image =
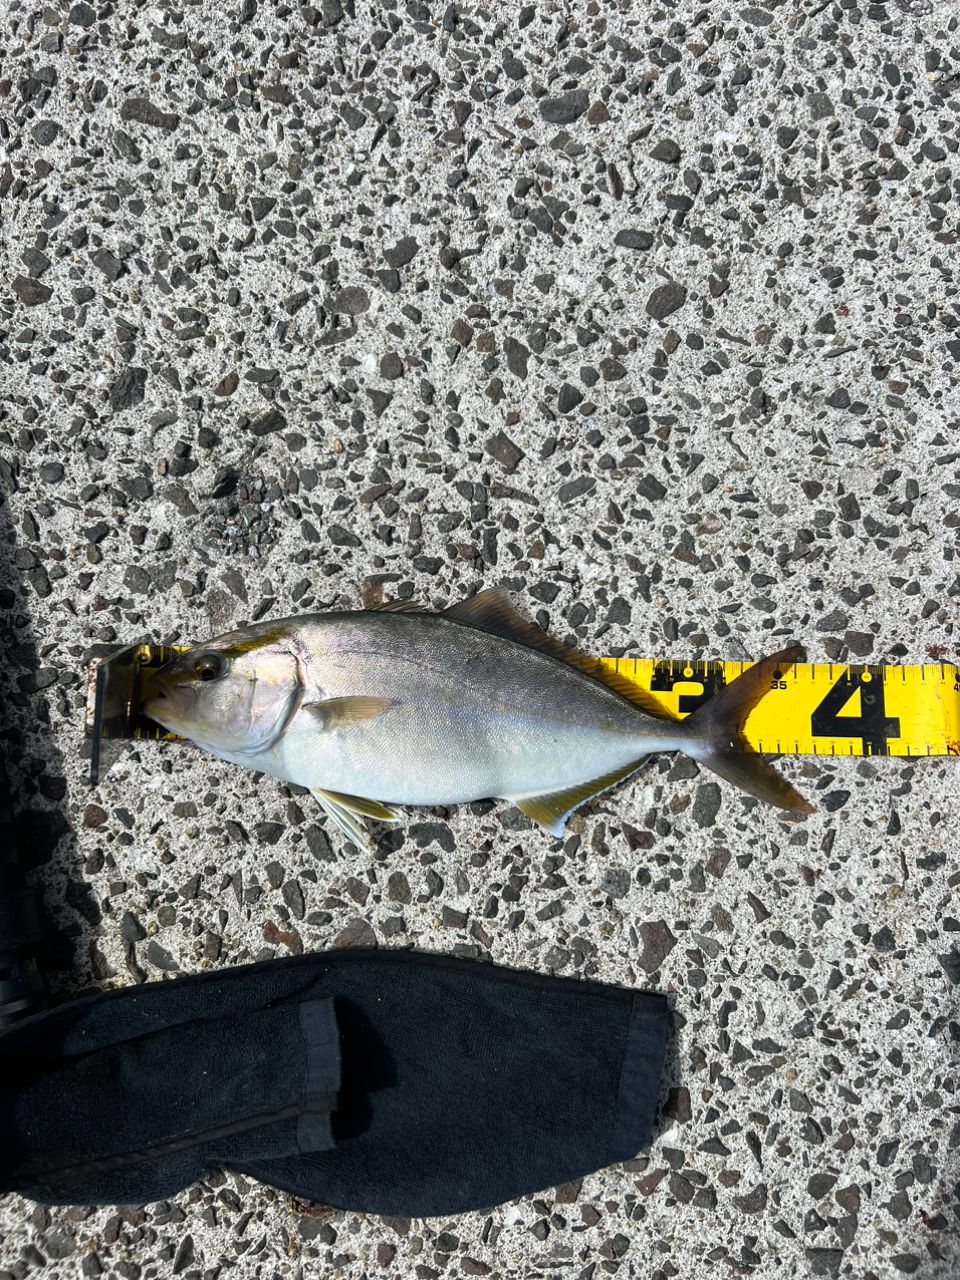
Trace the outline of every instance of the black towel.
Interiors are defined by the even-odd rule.
[[[407,951],[324,952],[134,987],[76,1001],[27,1019],[0,1034],[0,1187],[46,1203],[139,1203],[164,1198],[222,1164],[305,1198],[359,1212],[426,1217],[489,1206],[631,1157],[649,1141],[658,1096],[667,1029],[667,1000],[659,995]]]

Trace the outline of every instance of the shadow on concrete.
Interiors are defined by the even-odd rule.
[[[66,786],[62,757],[50,732],[48,697],[45,691],[48,673],[42,669],[38,645],[30,620],[31,578],[42,587],[44,571],[33,551],[19,538],[8,496],[16,489],[16,472],[6,463],[0,487],[0,1025],[43,1005],[47,1001],[46,977],[73,968],[74,945],[67,933],[54,931],[40,901],[42,882],[57,878],[72,837],[66,809]]]

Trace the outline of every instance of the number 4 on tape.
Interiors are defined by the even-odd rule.
[[[769,694],[760,701],[745,725],[745,737],[753,750],[774,754],[875,756],[960,756],[960,669],[949,663],[899,666],[818,664],[798,663],[783,672],[774,673]],[[749,667],[751,663],[640,659],[604,659],[604,663],[653,692],[671,710],[683,718]]]
[[[888,743],[893,739],[901,739],[900,717],[886,716],[884,680],[864,671],[849,670],[840,676],[811,714],[811,733],[816,738],[834,740],[838,738],[859,738],[865,755],[890,754]]]

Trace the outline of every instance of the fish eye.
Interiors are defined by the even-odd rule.
[[[192,669],[196,677],[204,681],[211,681],[217,679],[224,674],[227,664],[222,655],[216,652],[208,652],[200,655],[194,660]]]

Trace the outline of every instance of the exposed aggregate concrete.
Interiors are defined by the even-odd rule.
[[[439,606],[499,582],[545,627],[593,652],[748,658],[798,636],[821,661],[958,661],[958,188],[960,21],[944,4],[457,4],[65,3],[7,0],[0,21],[0,336],[3,389],[0,454],[12,546],[4,585],[3,733],[20,804],[34,814],[36,873],[60,936],[57,995],[337,945],[411,946],[670,991],[676,1013],[662,1118],[651,1151],[576,1184],[451,1221],[385,1221],[303,1205],[227,1171],[146,1209],[41,1209],[12,1196],[0,1203],[0,1280],[68,1276],[507,1276],[947,1277],[958,1274],[958,781],[956,761],[790,760],[783,765],[820,809],[793,825],[667,757],[577,816],[558,843],[500,804],[413,814],[400,830],[382,828],[372,861],[345,848],[305,795],[174,746],[131,749],[93,795],[86,787],[82,735],[84,655],[95,642],[203,637],[250,619],[410,595]]]

